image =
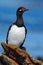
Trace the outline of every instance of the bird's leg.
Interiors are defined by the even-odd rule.
[[[25,52],[26,50],[26,48],[21,46],[20,45],[20,49],[24,50]]]

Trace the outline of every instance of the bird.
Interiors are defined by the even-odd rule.
[[[20,48],[22,48],[23,45],[26,38],[27,30],[26,26],[24,25],[23,14],[24,12],[28,10],[29,9],[27,9],[24,7],[19,7],[16,12],[16,14],[17,18],[15,22],[11,24],[8,30],[6,40],[7,45],[8,44],[15,45]]]

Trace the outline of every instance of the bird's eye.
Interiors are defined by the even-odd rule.
[[[21,8],[19,11],[21,12]]]

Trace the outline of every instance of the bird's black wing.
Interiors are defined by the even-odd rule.
[[[9,32],[12,26],[11,24],[10,26],[7,33],[6,40],[7,45],[8,43],[8,38]]]

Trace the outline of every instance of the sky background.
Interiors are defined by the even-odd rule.
[[[43,57],[43,0],[0,0],[0,44],[2,42],[6,42],[6,35],[9,27],[12,23],[16,21],[16,11],[18,7],[22,6],[27,8],[28,9],[30,10],[28,11],[23,14],[24,22],[24,23],[27,28],[27,32],[28,30],[27,35],[24,45],[29,53],[34,57],[35,57],[35,58],[39,56]],[[3,49],[2,48],[0,45],[0,53],[1,53]]]

